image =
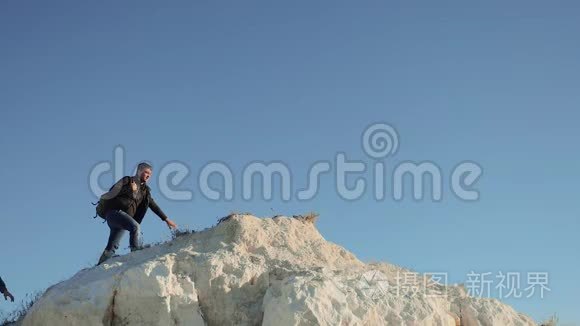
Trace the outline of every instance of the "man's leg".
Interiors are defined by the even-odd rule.
[[[125,230],[119,227],[114,223],[109,223],[109,218],[113,212],[110,212],[106,217],[107,223],[110,229],[110,233],[106,247],[101,256],[99,260],[98,265],[99,265],[108,259],[114,256],[115,252],[119,247],[120,242]]]
[[[120,228],[112,227],[110,229],[110,233],[106,248],[106,250],[110,251],[114,254],[118,248],[123,235],[125,232],[125,230]]]
[[[112,231],[114,229],[126,230],[130,232],[130,246],[132,251],[136,250],[141,249],[141,234],[140,225],[129,215],[123,211],[119,210],[116,210],[107,215],[107,222]],[[113,247],[116,243],[117,249],[122,233],[118,235],[118,239],[113,236],[113,232],[111,232],[112,241]]]

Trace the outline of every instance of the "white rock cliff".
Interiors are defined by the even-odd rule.
[[[324,239],[314,225],[313,221],[305,218],[278,217],[262,219],[249,215],[232,215],[215,227],[201,232],[182,236],[170,242],[134,253],[112,259],[100,266],[80,271],[70,279],[49,288],[23,319],[21,325],[253,325],[531,325],[536,325],[532,320],[494,299],[470,298],[461,287],[443,286],[429,278],[390,264],[365,264],[345,249]],[[400,283],[402,275],[417,282]]]

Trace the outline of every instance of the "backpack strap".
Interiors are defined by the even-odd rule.
[[[92,205],[95,206],[99,203],[95,203],[91,202]],[[99,215],[96,214],[92,217],[95,218]]]

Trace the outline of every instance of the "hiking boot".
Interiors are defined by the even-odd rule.
[[[133,252],[138,251],[152,247],[151,246],[150,244],[146,244],[144,245],[143,245],[139,247],[133,247],[130,249],[132,253]]]
[[[114,253],[115,252],[111,250],[104,250],[101,256],[100,257],[97,265],[99,265],[101,264],[107,260],[115,256]]]

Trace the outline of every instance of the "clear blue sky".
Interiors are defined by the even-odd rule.
[[[88,173],[97,162],[111,160],[114,146],[121,143],[127,151],[127,170],[143,159],[157,166],[176,160],[187,163],[193,171],[184,184],[195,191],[197,171],[207,162],[217,160],[229,163],[237,174],[250,161],[284,161],[298,177],[297,187],[304,186],[309,165],[320,160],[332,160],[336,152],[347,152],[347,158],[373,162],[360,148],[360,136],[365,126],[381,120],[396,126],[401,138],[399,152],[388,162],[432,160],[448,171],[463,160],[477,161],[485,172],[477,185],[482,198],[476,203],[460,202],[446,190],[442,202],[375,200],[369,195],[349,203],[337,195],[331,178],[323,178],[319,195],[309,202],[281,202],[279,190],[271,203],[258,198],[244,202],[238,192],[232,202],[206,200],[196,192],[193,202],[175,202],[164,199],[153,181],[153,194],[166,213],[179,224],[198,229],[206,228],[231,211],[250,211],[259,216],[290,215],[314,210],[320,213],[319,228],[326,238],[345,247],[362,259],[386,261],[421,271],[447,271],[452,282],[464,281],[468,272],[550,272],[550,291],[544,299],[507,299],[515,308],[539,320],[557,312],[561,321],[580,323],[578,268],[578,193],[580,157],[577,144],[580,97],[580,6],[574,1],[488,1],[478,4],[442,2],[317,2],[306,1],[158,2],[0,1],[0,123],[2,223],[1,232],[2,263],[0,273],[19,300],[28,292],[43,289],[96,262],[105,244],[109,228],[92,218],[94,197],[88,186]],[[168,239],[168,229],[150,212],[143,222],[145,241],[152,242]],[[1,302],[0,310],[12,310],[16,304]],[[114,182],[110,174],[103,184]]]

